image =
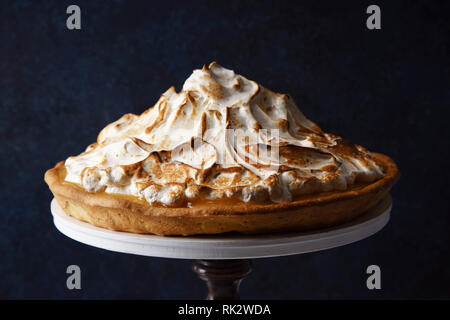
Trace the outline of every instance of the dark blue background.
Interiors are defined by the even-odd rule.
[[[370,31],[365,27],[367,1],[304,2],[270,1],[69,1],[2,1],[0,5],[0,253],[0,298],[144,298],[153,299],[204,298],[205,287],[190,270],[190,261],[143,257],[110,252],[80,244],[62,235],[53,226],[49,206],[52,196],[43,180],[44,172],[57,162],[82,151],[105,125],[127,112],[140,113],[155,103],[161,94],[173,84],[179,90],[192,70],[214,60],[275,91],[290,93],[306,115],[327,131],[343,136],[372,150],[390,155],[402,169],[402,178],[392,191],[394,206],[390,223],[383,231],[361,242],[322,252],[254,261],[254,271],[242,284],[242,297],[267,299],[340,298],[450,298],[449,240],[449,152],[448,135],[450,29],[447,16],[450,8],[445,2],[415,1],[375,1],[382,9],[382,30]],[[72,32],[66,28],[66,7],[71,4],[80,5],[82,13],[82,30]],[[82,291],[66,290],[66,266],[76,264],[82,268]],[[382,291],[366,290],[366,266],[378,264],[382,271]]]

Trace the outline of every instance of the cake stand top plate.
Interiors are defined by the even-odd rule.
[[[73,239],[89,245],[113,251],[148,256],[169,258],[192,259],[242,259],[272,257],[298,254],[322,250],[340,246],[355,242],[370,236],[382,229],[389,221],[392,204],[392,198],[388,196],[367,213],[352,221],[335,227],[308,232],[277,233],[264,235],[243,235],[237,234],[190,236],[162,236],[114,231],[94,226],[88,223],[75,219],[64,212],[54,198],[51,203],[51,211],[53,215],[55,225],[60,232]]]

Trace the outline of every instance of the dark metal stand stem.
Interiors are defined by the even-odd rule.
[[[206,298],[208,300],[234,300],[239,299],[239,285],[243,278],[251,272],[251,260],[196,260],[193,264],[193,270],[200,278],[206,282],[208,289],[208,294]]]

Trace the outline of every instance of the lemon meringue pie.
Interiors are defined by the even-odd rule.
[[[200,70],[195,70],[177,94],[173,86],[163,94],[154,106],[139,115],[127,114],[104,128],[99,134],[96,142],[88,146],[85,152],[67,159],[46,172],[45,179],[59,204],[69,215],[97,226],[121,231],[167,235],[217,234],[226,232],[259,233],[293,230],[306,230],[339,224],[359,216],[383,199],[399,177],[399,172],[394,162],[386,155],[373,153],[338,136],[323,132],[320,127],[305,117],[289,95],[276,93],[214,62]]]

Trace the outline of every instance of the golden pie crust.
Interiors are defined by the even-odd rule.
[[[45,173],[45,179],[60,206],[67,214],[96,226],[118,231],[123,231],[137,233],[148,233],[160,235],[178,235],[215,234],[229,232],[249,233],[254,234],[287,231],[303,231],[333,226],[352,220],[373,207],[386,196],[400,175],[398,168],[392,159],[385,155],[377,153],[370,154],[379,165],[383,167],[385,173],[384,177],[374,182],[356,187],[346,191],[306,195],[291,202],[259,204],[254,203],[214,201],[210,201],[190,207],[155,207],[135,197],[101,193],[89,193],[79,186],[71,183],[65,182],[61,173],[64,169],[64,162],[59,162],[56,166]]]

